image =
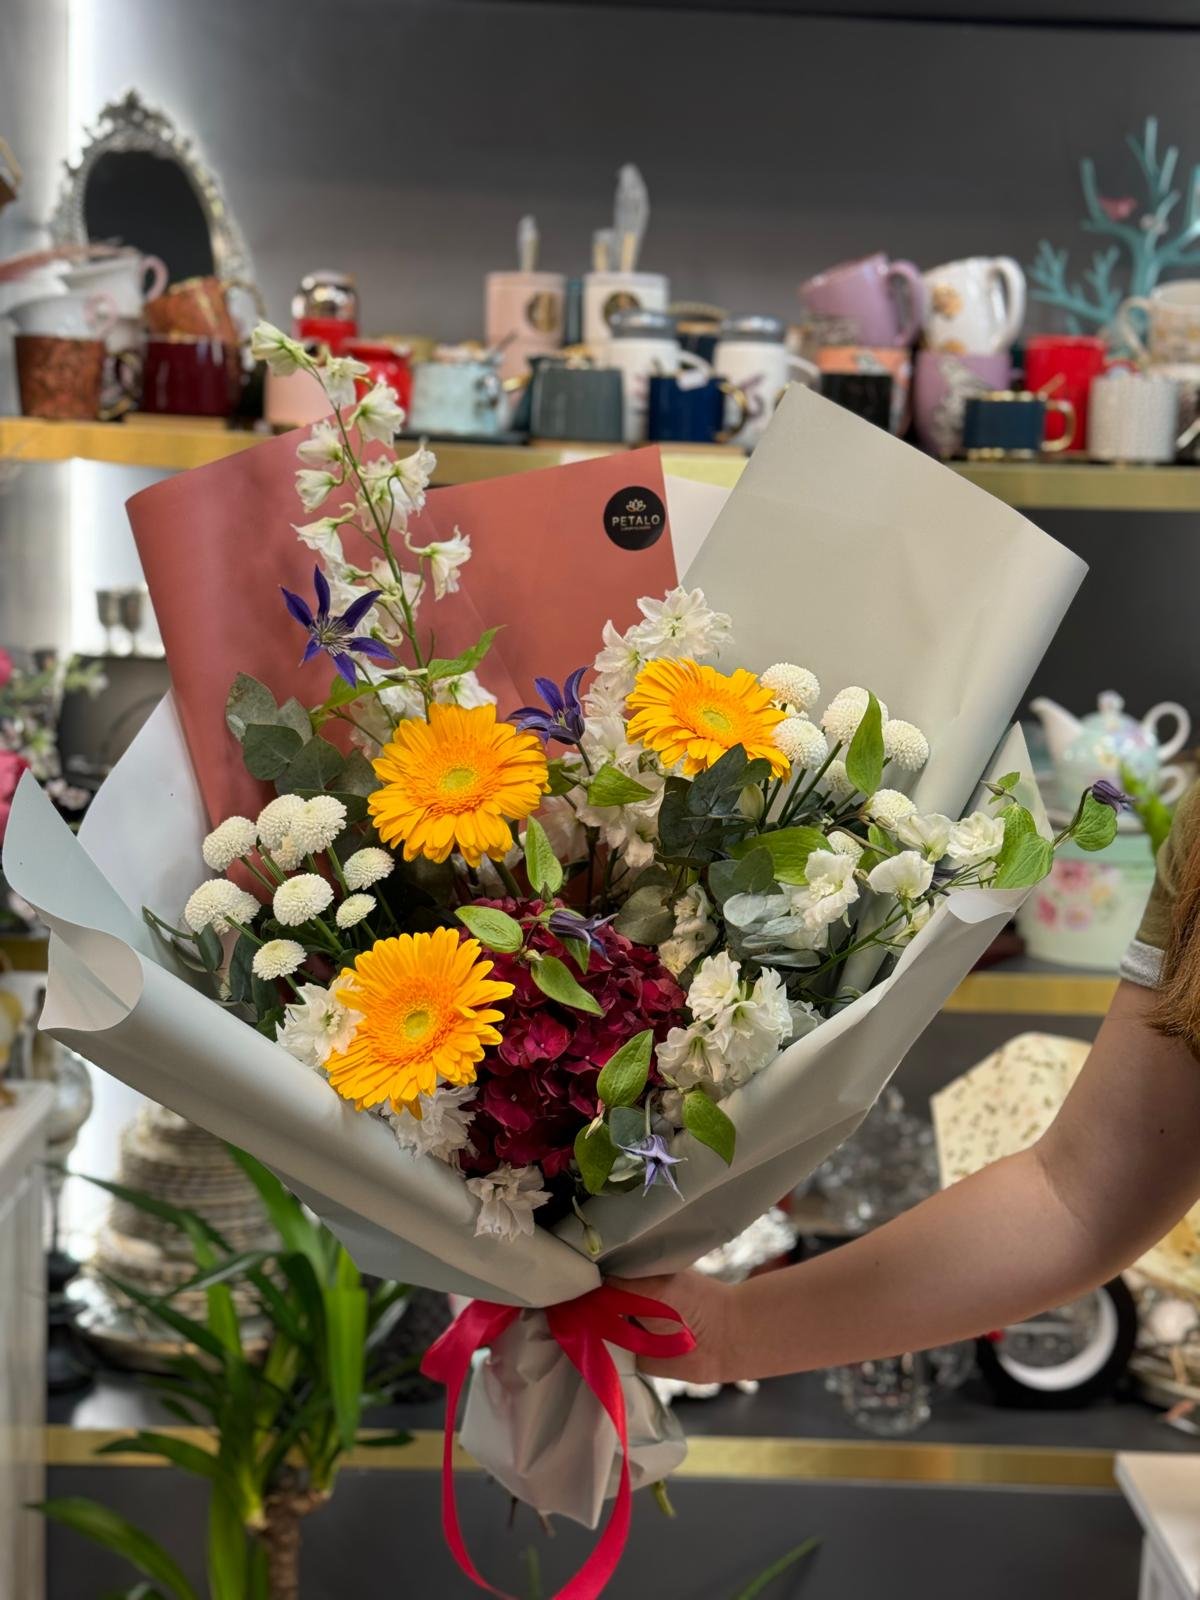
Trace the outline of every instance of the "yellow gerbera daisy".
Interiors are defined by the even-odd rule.
[[[333,987],[338,999],[362,1015],[348,1047],[329,1057],[324,1067],[334,1089],[362,1109],[390,1102],[394,1110],[415,1107],[419,1096],[432,1094],[440,1081],[461,1086],[475,1081],[475,1066],[488,1047],[501,1043],[501,1034],[493,1024],[503,1020],[503,1013],[491,1007],[513,994],[512,984],[488,978],[494,963],[481,957],[480,944],[446,927],[427,933],[406,934],[381,940],[357,957],[354,969],[345,969]]]
[[[471,866],[478,866],[483,855],[501,859],[513,846],[510,824],[535,812],[549,783],[546,757],[538,738],[497,720],[492,705],[469,708],[435,704],[429,708],[429,721],[413,720],[401,723],[373,765],[384,786],[369,796],[369,809],[380,837],[390,846],[402,843],[406,861],[419,856],[442,863],[456,847]]]
[[[658,753],[667,769],[682,763],[682,772],[689,777],[714,764],[732,747],[741,744],[750,759],[768,759],[775,777],[783,777],[789,769],[788,761],[776,744],[772,732],[786,714],[772,705],[772,694],[751,673],[740,668],[729,676],[690,659],[672,660],[653,660],[640,671],[626,705],[634,714],[628,724],[628,738]]]

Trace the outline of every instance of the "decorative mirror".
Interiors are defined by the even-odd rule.
[[[220,185],[201,160],[191,139],[181,134],[165,113],[146,105],[132,89],[121,99],[103,107],[97,127],[87,135],[80,162],[68,166],[52,224],[55,239],[62,243],[116,243],[134,246],[144,254],[158,256],[167,266],[171,282],[212,274],[224,280],[252,280],[252,267],[242,235],[227,206]]]

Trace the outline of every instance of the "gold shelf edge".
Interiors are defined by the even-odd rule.
[[[983,972],[970,975],[949,998],[942,1010],[947,1012],[965,1014],[996,1014],[1104,1016],[1116,990],[1118,979],[1107,975]]]
[[[698,1436],[689,1440],[689,1455],[674,1477],[699,1479],[876,1482],[1018,1487],[1113,1488],[1114,1451],[1049,1447],[1036,1448],[756,1437]],[[56,1425],[44,1429],[44,1459],[46,1466],[159,1467],[163,1462],[135,1455],[95,1457],[96,1448],[127,1435],[128,1430],[87,1429]],[[356,1449],[345,1464],[356,1470],[433,1471],[441,1468],[442,1434],[432,1430],[417,1430],[409,1446]],[[211,1437],[204,1430],[172,1426],[157,1430],[210,1449]],[[462,1450],[456,1450],[456,1465],[462,1470],[480,1470]]]

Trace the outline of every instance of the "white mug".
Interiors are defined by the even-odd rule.
[[[1092,460],[1114,462],[1169,462],[1175,458],[1179,431],[1179,390],[1170,378],[1117,368],[1093,380],[1088,395],[1087,450]]]
[[[714,370],[744,395],[746,421],[729,437],[728,443],[752,450],[765,431],[786,388],[791,381],[819,382],[820,372],[815,364],[789,351],[783,341],[784,327],[780,320],[772,317],[741,317],[728,319],[723,325],[713,360]]]
[[[563,343],[565,297],[565,277],[558,272],[490,272],[485,279],[485,338],[490,349],[502,346],[499,368],[501,379],[523,376],[528,367],[529,357],[558,349]]]
[[[47,295],[10,307],[7,314],[19,333],[58,337],[93,339],[105,337],[118,319],[118,312],[111,296],[104,292],[87,295],[77,292]]]
[[[1026,300],[1026,279],[1017,261],[1007,257],[975,257],[946,263],[925,273],[926,309],[923,324],[927,349],[963,354],[989,354],[1004,351],[1016,341],[1024,319]]]
[[[682,387],[703,384],[712,377],[712,367],[699,356],[681,350],[676,335],[674,320],[665,312],[625,311],[614,315],[605,363],[622,371],[624,442],[630,444],[642,443],[646,438],[648,383],[652,376],[677,376]]]
[[[585,275],[583,281],[582,338],[597,360],[607,362],[609,352],[610,320],[618,311],[641,309],[666,312],[669,301],[669,281],[660,274],[632,271],[594,271]]]
[[[502,386],[495,365],[472,358],[435,360],[416,363],[413,368],[413,382],[408,424],[412,432],[444,435],[491,436],[501,431],[506,421]]]
[[[1159,363],[1200,363],[1200,280],[1192,279],[1161,284],[1147,297],[1132,297],[1122,303],[1115,320],[1116,331],[1132,348],[1138,358]],[[1148,327],[1148,344],[1139,333],[1130,314],[1134,310],[1143,311]]]
[[[160,258],[130,250],[123,250],[118,254],[80,263],[67,269],[63,277],[70,290],[85,293],[103,292],[110,296],[121,317],[140,317],[145,301],[159,297],[168,283],[168,269]]]

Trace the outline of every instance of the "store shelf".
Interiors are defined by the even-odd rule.
[[[0,418],[0,460],[51,462],[78,459],[166,470],[183,470],[223,458],[259,443],[269,432],[235,428],[201,419],[155,420],[134,417],[119,423],[45,421],[31,418]],[[1053,509],[1200,512],[1200,468],[1165,466],[1110,466],[1088,463],[954,463],[954,470],[998,498],[1026,510]],[[439,484],[462,483],[549,467],[614,452],[614,446],[587,444],[486,445],[435,441]],[[727,447],[673,446],[663,451],[664,468],[668,473],[732,487],[745,468],[745,456]]]
[[[1106,1013],[1119,981],[1115,975],[1078,972],[1068,968],[1054,968],[1030,963],[972,973],[957,989],[943,1008],[945,1012],[985,1015],[992,1014],[1100,1017]]]

